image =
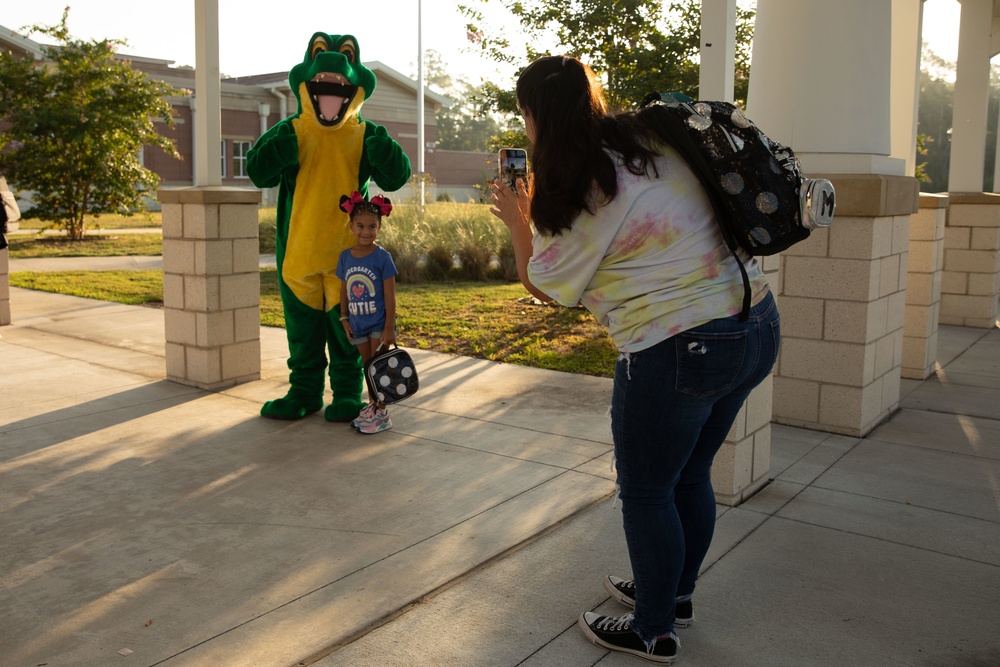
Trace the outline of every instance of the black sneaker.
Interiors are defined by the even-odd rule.
[[[604,587],[614,600],[633,609],[635,605],[635,584],[633,580],[624,580],[610,574],[604,581]],[[685,628],[691,625],[693,621],[693,606],[690,600],[676,602],[674,626],[678,628]]]
[[[675,634],[656,640],[651,651],[647,649],[646,644],[631,627],[633,617],[631,613],[618,617],[605,616],[592,612],[584,612],[580,617],[578,623],[584,633],[591,642],[606,649],[627,653],[652,662],[669,665],[674,662],[679,642]]]

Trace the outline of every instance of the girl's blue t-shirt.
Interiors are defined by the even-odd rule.
[[[375,250],[364,257],[358,258],[352,255],[350,249],[344,250],[339,257],[336,274],[347,286],[349,324],[355,335],[363,335],[384,329],[386,316],[383,281],[398,274],[390,253],[378,245]]]

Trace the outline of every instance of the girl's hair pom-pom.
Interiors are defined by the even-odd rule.
[[[339,208],[343,211],[349,215],[353,212],[354,207],[354,203],[348,195],[342,195],[340,199]]]

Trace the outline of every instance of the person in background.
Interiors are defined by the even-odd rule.
[[[617,617],[584,611],[577,622],[588,639],[597,645],[663,664],[673,663],[679,642],[674,630],[693,621],[692,598],[699,569],[712,540],[716,509],[710,474],[712,462],[749,393],[769,374],[777,357],[780,337],[779,314],[763,273],[752,257],[742,257],[754,291],[748,320],[740,321],[744,288],[738,266],[725,243],[708,196],[689,165],[656,131],[647,110],[611,115],[594,71],[573,57],[549,56],[533,61],[517,79],[516,99],[533,152],[531,182],[519,179],[515,193],[498,179],[491,185],[493,212],[510,229],[520,280],[535,297],[569,306],[582,302],[607,329],[619,350],[611,399],[611,418],[618,487],[633,578],[609,576],[602,582],[613,598],[635,610]]]
[[[7,248],[8,244],[6,236],[10,231],[16,231],[18,227],[17,222],[20,218],[20,211],[15,198],[8,186],[5,177],[0,174],[0,250]]]

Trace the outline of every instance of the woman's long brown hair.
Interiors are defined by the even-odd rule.
[[[657,153],[649,127],[640,123],[632,112],[610,116],[601,85],[591,68],[572,57],[550,56],[538,59],[524,69],[517,81],[516,97],[519,108],[532,119],[536,129],[532,155],[533,179],[531,197],[531,218],[539,232],[551,236],[571,228],[573,222],[584,209],[594,213],[596,208],[612,200],[618,193],[616,163],[607,150],[619,154],[631,172],[637,174],[646,173]]]

